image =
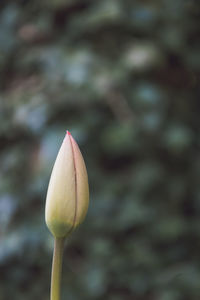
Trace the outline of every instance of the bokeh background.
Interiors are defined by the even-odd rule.
[[[200,96],[200,10],[199,1],[191,0],[124,0],[52,0],[48,1],[0,0],[0,229],[0,300],[49,300],[49,290],[53,240],[45,225],[44,216],[45,199],[50,173],[66,129],[70,130],[79,144],[87,165],[90,182],[91,200],[88,214],[84,223],[68,240],[64,255],[62,300],[200,300]]]

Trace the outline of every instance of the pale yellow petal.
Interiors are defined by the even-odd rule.
[[[83,220],[84,219],[88,209],[89,199],[89,194],[88,179],[87,172],[84,160],[78,146],[76,142],[73,138],[74,137],[70,136],[72,143],[75,167],[76,177],[76,214],[74,224],[75,227],[79,225]]]
[[[75,210],[75,175],[74,168],[73,155],[72,148],[69,136],[66,135],[58,154],[55,162],[50,180],[47,194],[46,207],[46,222],[51,232],[55,234],[54,230],[58,231],[58,235],[65,235],[72,228],[74,220]]]

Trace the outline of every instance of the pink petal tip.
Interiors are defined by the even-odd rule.
[[[71,135],[71,134],[67,129],[66,133],[67,135]]]

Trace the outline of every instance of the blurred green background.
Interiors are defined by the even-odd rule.
[[[73,300],[200,300],[200,101],[200,38],[200,1],[190,0],[99,0],[52,0],[48,1],[0,0],[0,229],[0,300],[22,300],[49,299],[50,276],[53,240],[45,225],[44,216],[45,199],[49,178],[56,155],[67,129],[71,131],[78,143],[84,156],[89,174],[91,198],[89,210],[86,220],[68,240],[64,255],[62,299]]]

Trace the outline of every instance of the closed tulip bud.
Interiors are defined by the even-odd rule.
[[[76,142],[69,132],[67,132],[60,149],[55,162],[49,183],[46,201],[45,217],[47,226],[53,235],[57,238],[65,237],[81,223],[85,217],[88,209],[89,197],[88,179],[85,164],[82,155]]]

